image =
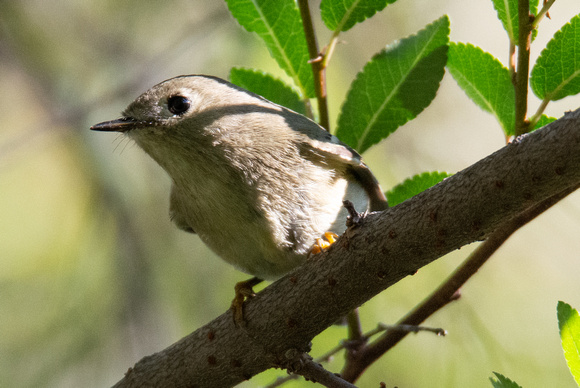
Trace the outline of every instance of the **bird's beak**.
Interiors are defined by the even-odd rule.
[[[118,119],[110,121],[101,122],[90,127],[91,130],[100,131],[108,131],[125,132],[143,125],[144,124],[129,117],[123,117]]]

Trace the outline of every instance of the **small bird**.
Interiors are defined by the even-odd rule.
[[[347,213],[343,206],[343,200],[350,200],[357,210],[383,211],[389,205],[377,181],[358,153],[310,119],[217,77],[202,75],[186,75],[169,79],[154,86],[129,105],[119,119],[92,125],[91,130],[123,132],[133,140],[167,172],[172,180],[170,199],[170,218],[180,229],[196,234],[220,257],[237,268],[256,277],[237,284],[234,305],[238,316],[245,297],[252,294],[251,287],[263,279],[277,279],[303,262],[317,241],[327,232],[344,232]]]

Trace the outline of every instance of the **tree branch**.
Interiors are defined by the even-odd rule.
[[[509,220],[493,232],[440,287],[396,324],[395,328],[400,325],[410,325],[416,327],[433,314],[451,302],[460,298],[459,290],[487,261],[511,235],[565,197],[580,187],[576,185],[568,188],[561,192],[543,201]],[[341,374],[344,379],[351,382],[356,381],[368,366],[373,363],[402,340],[410,332],[393,329],[389,329],[375,341],[367,346],[360,349],[348,359]]]
[[[519,138],[501,149],[428,190],[384,212],[369,214],[359,225],[349,228],[330,249],[318,255],[262,291],[245,304],[247,326],[235,327],[230,310],[163,351],[140,360],[116,386],[120,387],[163,386],[197,387],[232,386],[269,368],[290,368],[295,354],[308,352],[312,338],[350,311],[408,275],[412,275],[425,265],[464,245],[487,238],[505,222],[555,195],[580,184],[580,109],[550,124],[545,128]]]
[[[292,372],[304,376],[306,380],[319,383],[327,387],[338,388],[356,388],[353,384],[349,383],[339,376],[328,371],[319,364],[315,362],[309,357],[307,357],[303,364],[296,370]]]

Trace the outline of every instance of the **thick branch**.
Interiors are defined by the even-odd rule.
[[[397,323],[395,327],[409,325],[416,327],[426,319],[452,301],[459,297],[459,290],[503,244],[513,233],[549,208],[574,191],[580,186],[576,185],[568,188],[519,214],[496,229],[467,259],[439,288]],[[381,337],[357,352],[349,358],[341,373],[345,380],[353,382],[357,380],[364,371],[368,367],[403,339],[410,332],[392,329],[386,331]]]
[[[580,183],[580,109],[552,123],[548,127],[517,139],[500,150],[413,198],[383,212],[371,214],[363,220],[361,226],[350,228],[327,252],[319,254],[248,301],[245,307],[247,325],[242,328],[236,327],[229,311],[166,349],[138,362],[117,385],[118,387],[163,386],[198,387],[232,386],[271,367],[290,368],[295,355],[309,350],[311,339],[346,313],[403,278],[445,254],[472,242],[484,239],[503,223],[552,196]]]

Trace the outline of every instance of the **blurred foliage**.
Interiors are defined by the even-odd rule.
[[[232,66],[258,67],[284,78],[257,39],[241,29],[229,14],[225,3],[209,0],[131,1],[6,1],[0,2],[0,328],[0,387],[85,387],[111,385],[139,358],[163,348],[225,311],[232,296],[234,283],[247,277],[217,259],[197,238],[173,228],[167,216],[169,181],[162,170],[123,137],[92,133],[87,128],[96,122],[114,118],[137,95],[159,81],[179,74],[206,73],[226,78]],[[523,386],[574,386],[561,354],[552,306],[558,298],[578,307],[578,232],[580,197],[576,194],[522,231],[463,289],[463,298],[437,314],[426,324],[447,329],[451,333],[446,339],[422,334],[407,339],[368,371],[359,382],[361,386],[377,386],[380,380],[390,386],[489,386],[489,371],[500,370]],[[502,146],[493,121],[478,111],[446,76],[435,102],[416,120],[364,155],[385,189],[418,172],[440,170],[457,171]],[[436,2],[412,0],[391,4],[368,23],[357,24],[342,37],[348,44],[338,45],[328,76],[333,120],[350,83],[365,61],[385,43],[414,33],[433,20],[433,15],[450,14],[453,41],[474,41],[468,34],[478,32],[495,18],[493,7],[467,10],[459,0]],[[368,331],[379,321],[394,322],[428,294],[468,253],[470,246],[439,261],[373,299],[362,308],[363,325]],[[315,339],[313,354],[322,354],[344,337],[345,329],[334,326]],[[576,0],[562,0],[550,14],[556,21],[546,40],[578,9]],[[243,385],[248,387],[267,384],[283,371],[268,371]],[[486,49],[506,48],[502,30]],[[560,117],[564,109],[551,111],[549,116]],[[308,386],[312,383],[294,382],[286,386]],[[340,369],[340,355],[331,365]],[[312,12],[318,12],[318,2],[312,2]],[[379,44],[368,38],[380,35]]]

